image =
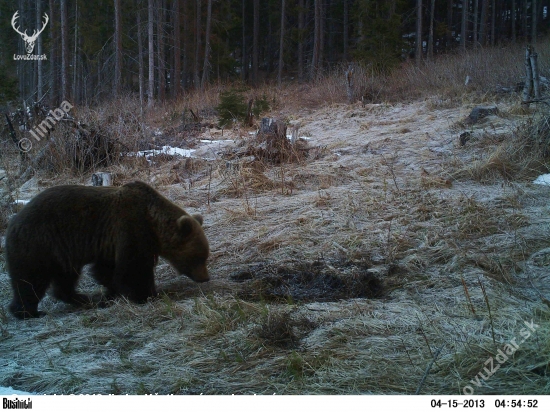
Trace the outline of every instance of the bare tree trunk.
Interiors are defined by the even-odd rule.
[[[17,74],[19,94],[21,98],[25,99],[25,87],[26,83],[24,66],[21,62],[17,62]],[[23,18],[24,8],[23,9],[24,4],[22,0],[18,0],[18,9],[21,15],[20,22]],[[21,42],[18,42],[18,54],[22,54],[23,50],[21,47]]]
[[[208,78],[210,63],[209,65],[210,49],[211,23],[212,15],[212,0],[208,0],[207,9],[207,20],[206,24],[205,45],[204,57],[203,70],[201,84],[201,90],[204,91]]]
[[[242,44],[241,49],[242,47],[241,56],[241,79],[244,83],[247,77],[248,67],[248,57],[246,41],[246,13],[245,15],[246,9],[246,0],[242,0]]]
[[[37,62],[37,101],[41,101],[43,94],[43,69],[42,60],[38,59]],[[36,26],[37,28],[41,27],[42,21],[42,0],[36,0]],[[38,36],[37,43],[37,51],[38,55],[43,55],[42,40],[42,36]]]
[[[516,43],[517,39],[516,22],[517,18],[516,7],[517,7],[516,2],[516,0],[512,0],[512,4],[511,23],[512,27],[511,28],[512,32],[511,34],[512,38],[512,42]]]
[[[252,68],[252,83],[257,84],[259,80],[258,78],[259,62],[259,37],[260,11],[259,13],[260,4],[259,0],[254,0],[253,3],[253,45]]]
[[[187,40],[187,36],[183,35],[183,50],[182,73],[182,91],[185,90],[189,82],[189,57],[190,44]],[[182,33],[190,33],[189,26],[188,9],[190,1],[186,0],[181,0],[181,8],[183,17],[182,24]]]
[[[347,62],[349,58],[349,53],[348,49],[349,41],[349,0],[343,0],[344,2],[344,6],[343,29],[343,55],[345,61]]]
[[[323,63],[325,59],[324,56],[325,34],[325,8],[324,6],[325,0],[319,0],[319,13],[320,17],[319,26],[319,54],[317,67],[318,73],[323,67]]]
[[[429,28],[428,47],[427,54],[428,60],[432,60],[433,58],[433,46],[434,40],[433,38],[434,20],[435,0],[431,0],[430,5],[430,24]]]
[[[115,16],[115,32],[114,36],[115,50],[115,63],[114,84],[113,91],[115,96],[119,96],[121,89],[122,63],[122,47],[121,6],[121,0],[114,0]]]
[[[528,4],[527,0],[523,0],[522,2],[523,8],[521,18],[521,23],[522,37],[526,40],[528,39],[527,18]]]
[[[304,35],[305,23],[304,0],[299,0],[298,3],[299,10],[298,17],[299,39],[298,42],[298,76],[300,80],[304,80],[304,41],[303,39]]]
[[[495,44],[496,24],[496,4],[495,0],[492,0],[492,4],[491,9],[492,7],[491,18],[491,45],[494,46]]]
[[[79,22],[79,15],[78,0],[75,0],[75,12],[74,37],[73,60],[73,66],[72,64],[73,72],[72,91],[71,96],[74,101],[79,101],[79,95],[78,97],[79,92],[77,80],[78,70],[77,66],[78,60],[78,44]]]
[[[532,20],[531,27],[531,42],[532,44],[536,44],[537,34],[537,20],[538,16],[537,11],[538,11],[537,2],[536,0],[532,0],[531,4],[532,10],[532,17],[531,22]]]
[[[58,74],[56,70],[57,64],[58,55],[57,50],[58,50],[57,46],[58,42],[57,42],[55,37],[57,29],[56,21],[55,16],[54,0],[49,0],[49,4],[50,30],[49,34],[50,44],[50,79],[49,83],[50,87],[50,97],[49,99],[50,103],[50,107],[57,107],[59,103],[58,98]]]
[[[448,1],[447,14],[447,21],[446,40],[446,44],[445,49],[446,51],[452,48],[453,44],[453,9],[454,1]]]
[[[531,55],[530,53],[530,59],[533,81],[534,97],[537,101],[541,98],[540,91],[540,78],[538,66],[538,56],[533,47]]]
[[[68,33],[67,10],[67,0],[61,0],[60,3],[61,31],[61,96],[61,100],[64,101],[69,98],[68,93],[68,62],[69,58],[68,45]]]
[[[196,3],[196,13],[195,20],[196,18],[195,27],[195,47],[194,70],[194,87],[199,89],[200,85],[200,71],[199,67],[201,43],[201,17],[202,13],[201,8],[201,0],[196,0],[195,5]]]
[[[462,8],[461,25],[460,44],[461,48],[465,50],[466,46],[467,30],[466,32],[467,25],[466,25],[468,18],[468,16],[469,0],[462,0]]]
[[[148,109],[152,108],[154,103],[154,79],[155,81],[154,72],[154,0],[148,0],[148,73]]]
[[[281,15],[280,34],[279,51],[278,74],[278,86],[280,89],[282,82],[282,75],[284,60],[283,55],[284,57],[284,41],[285,19],[285,0],[282,0],[281,7]]]
[[[138,0],[136,5],[138,10],[136,11],[137,17],[137,26],[138,48],[138,76],[139,88],[140,110],[140,114],[143,118],[144,104],[144,91],[145,87],[144,80],[143,54],[143,47],[141,13],[141,0]]]
[[[480,29],[479,40],[482,45],[486,45],[487,43],[487,24],[488,10],[489,0],[482,0],[482,7],[481,14]]]
[[[314,0],[314,32],[313,51],[311,63],[310,68],[310,80],[314,80],[317,75],[319,64],[321,49],[321,20],[322,16],[321,1],[323,0]]]
[[[479,0],[475,0],[474,2],[473,17],[473,39],[474,47],[478,47],[478,16],[479,4]]]
[[[179,0],[173,0],[173,15],[174,57],[174,73],[172,88],[172,96],[175,97],[179,96],[181,92],[181,41],[180,18],[180,4]]]
[[[157,9],[157,41],[158,63],[158,97],[159,101],[164,102],[165,100],[166,78],[165,69],[166,60],[165,58],[164,37],[165,6],[166,0],[159,0],[159,5]]]
[[[417,10],[416,33],[416,46],[415,57],[416,65],[419,66],[422,60],[422,53],[423,49],[422,44],[422,10],[423,12],[422,4],[422,0],[417,0],[417,7],[416,5]]]

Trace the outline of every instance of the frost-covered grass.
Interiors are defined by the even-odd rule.
[[[191,137],[178,131],[181,110],[189,107],[215,125],[216,90],[156,109],[138,123],[128,114],[104,126],[131,142],[143,137],[136,130],[162,130],[162,136],[186,141],[189,150],[217,144],[208,159],[159,156],[151,164],[133,157],[104,169],[113,173],[117,185],[136,178],[150,183],[189,212],[202,212],[212,253],[209,265],[212,281],[201,285],[179,277],[162,260],[155,272],[160,297],[140,306],[119,298],[104,308],[76,309],[47,297],[40,305],[49,314],[39,319],[18,322],[5,312],[11,293],[5,266],[0,272],[0,385],[37,393],[318,394],[462,394],[471,387],[475,394],[549,394],[550,324],[550,190],[531,182],[548,167],[539,150],[515,157],[525,123],[535,117],[521,109],[514,95],[502,98],[472,90],[458,96],[441,89],[423,90],[427,98],[402,102],[387,97],[380,102],[346,104],[336,75],[332,84],[294,85],[268,92],[277,103],[270,115],[282,117],[308,139],[305,155],[290,162],[274,163],[244,156],[254,129],[238,125],[231,129],[206,128]],[[68,181],[88,184],[89,174],[52,176],[45,173],[34,180],[33,191]],[[462,122],[476,104],[489,102],[499,105],[499,114],[467,126]],[[514,338],[517,346],[496,372],[483,380],[485,363]],[[86,275],[80,285],[88,293],[102,292]],[[463,73],[458,69],[452,81],[458,94]],[[459,136],[466,131],[472,136],[464,146],[459,145]],[[523,333],[527,323],[537,325],[527,336]],[[112,107],[96,110],[102,120]]]

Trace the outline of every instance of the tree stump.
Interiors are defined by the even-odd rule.
[[[272,118],[261,118],[260,126],[254,140],[249,145],[246,155],[252,155],[261,160],[276,164],[284,162],[292,161],[300,157],[300,154],[296,147],[297,142],[293,143],[287,137],[287,126],[285,122],[281,120]]]
[[[107,172],[97,172],[92,175],[92,185],[95,186],[111,186],[112,184],[112,177],[111,173]]]
[[[287,127],[284,121],[272,118],[262,118],[261,122],[260,127],[257,133],[258,136],[263,135],[273,135],[279,137],[284,137],[286,140],[286,135]]]

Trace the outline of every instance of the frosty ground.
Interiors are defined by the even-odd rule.
[[[534,116],[535,109],[525,112],[510,100],[496,101],[499,112],[471,125],[465,120],[473,107],[481,102],[457,105],[440,97],[396,104],[330,104],[314,109],[275,112],[308,139],[304,157],[298,161],[272,164],[234,155],[251,137],[247,128],[220,131],[209,127],[199,135],[194,159],[169,155],[137,166],[112,166],[116,185],[137,179],[148,182],[190,213],[202,212],[212,252],[209,267],[212,281],[202,286],[178,276],[162,261],[155,272],[160,297],[141,306],[119,299],[106,308],[76,309],[47,297],[41,304],[46,317],[20,322],[6,313],[11,293],[5,269],[0,272],[0,385],[35,393],[318,394],[532,394],[549,394],[550,326],[550,186],[533,184],[530,175],[510,179],[493,160],[495,151],[517,134],[517,127]],[[57,178],[37,177],[17,195],[24,200],[45,187],[66,182],[89,184],[89,176]],[[518,347],[490,374],[484,369],[513,338]],[[101,291],[86,275],[80,287],[93,294]],[[220,140],[218,149],[199,140]],[[461,145],[459,136],[469,132],[467,143]]]

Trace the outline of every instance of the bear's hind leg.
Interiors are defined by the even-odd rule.
[[[16,317],[20,319],[36,318],[46,314],[42,311],[38,311],[38,304],[44,296],[49,285],[49,279],[37,276],[35,282],[31,283],[28,281],[21,279],[16,280],[12,279],[13,299],[9,306],[9,311]]]
[[[109,299],[115,297],[117,293],[113,285],[114,269],[115,269],[114,265],[102,260],[98,260],[92,264],[90,269],[90,273],[95,280],[101,285],[107,289],[107,294],[106,298]]]

